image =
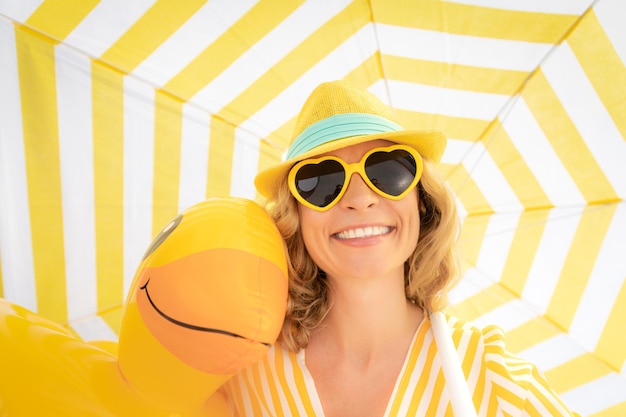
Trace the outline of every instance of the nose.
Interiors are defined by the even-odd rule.
[[[345,208],[356,210],[362,210],[374,206],[378,203],[380,196],[370,188],[358,173],[353,173],[347,186],[346,192],[342,197],[338,204]]]

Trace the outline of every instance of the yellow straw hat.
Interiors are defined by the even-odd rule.
[[[294,131],[294,137],[289,147],[285,161],[261,172],[255,177],[255,185],[259,193],[267,197],[275,195],[290,168],[299,161],[324,153],[360,143],[378,139],[383,139],[415,148],[423,158],[439,162],[446,146],[446,138],[441,131],[433,130],[405,130],[393,120],[390,109],[372,93],[351,87],[341,80],[321,84],[313,91],[306,101],[298,117]]]

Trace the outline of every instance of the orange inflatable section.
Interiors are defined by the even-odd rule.
[[[287,296],[287,268],[283,242],[273,222],[262,208],[250,200],[235,198],[209,199],[190,208],[167,225],[152,242],[138,268],[125,305],[118,343],[96,341],[87,343],[69,330],[6,300],[0,300],[0,416],[20,417],[31,416],[229,416],[229,411],[219,389],[234,373],[261,358],[278,336],[285,312]]]

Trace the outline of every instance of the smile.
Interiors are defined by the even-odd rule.
[[[389,233],[393,229],[388,226],[369,226],[362,228],[356,228],[343,231],[335,234],[334,236],[338,239],[343,240],[359,238],[365,238],[382,235]]]
[[[258,342],[232,332],[224,330],[207,327],[198,326],[180,321],[173,318],[169,316],[159,309],[153,301],[150,296],[148,289],[148,284],[151,280],[149,278],[144,285],[139,288],[145,292],[148,300],[152,306],[155,311],[164,318],[169,321],[179,326],[187,328],[193,330],[206,332],[220,334],[232,337],[248,340],[255,343],[260,343],[269,347],[271,345],[268,343]]]

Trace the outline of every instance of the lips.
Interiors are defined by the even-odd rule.
[[[348,229],[334,234],[334,238],[335,237],[340,240],[366,238],[388,234],[392,229],[392,227],[386,226],[367,226],[365,227],[360,227]]]

